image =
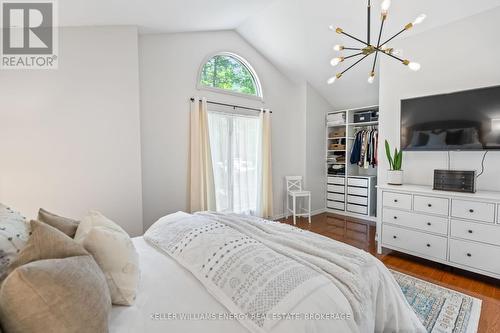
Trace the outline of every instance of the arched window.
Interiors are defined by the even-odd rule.
[[[260,98],[262,97],[262,92],[260,83],[256,74],[252,67],[242,58],[234,54],[228,53],[219,53],[209,58],[204,64],[201,69],[199,77],[199,86],[205,88],[221,90],[227,92],[239,94],[243,94]]]

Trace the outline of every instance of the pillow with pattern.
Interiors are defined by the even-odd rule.
[[[13,262],[20,252],[25,246],[30,234],[30,228],[25,218],[19,213],[0,203],[0,283],[6,276],[9,265]]]

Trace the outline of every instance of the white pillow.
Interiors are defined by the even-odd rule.
[[[24,248],[29,237],[30,228],[25,218],[5,205],[0,204],[0,282],[6,277],[8,268],[18,255],[19,252]]]
[[[90,252],[104,273],[111,295],[112,303],[116,305],[132,305],[135,299],[138,287],[140,271],[139,273],[138,255],[132,241],[127,233],[119,226],[98,212],[90,212],[80,223],[75,235],[75,240],[83,245],[86,250]]]

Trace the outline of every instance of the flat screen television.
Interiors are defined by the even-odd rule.
[[[425,151],[454,150],[489,150],[500,149],[500,86],[445,94],[401,100],[401,146],[403,150]]]

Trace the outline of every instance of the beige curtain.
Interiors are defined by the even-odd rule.
[[[215,191],[211,153],[209,137],[207,102],[205,98],[201,99],[196,97],[191,103],[190,122],[190,212],[205,211],[216,211],[215,195]]]
[[[260,113],[260,117],[262,132],[262,143],[261,150],[262,154],[261,177],[262,180],[261,193],[259,197],[259,215],[264,218],[273,218],[273,200],[272,177],[272,160],[271,137],[271,112],[266,110]]]

